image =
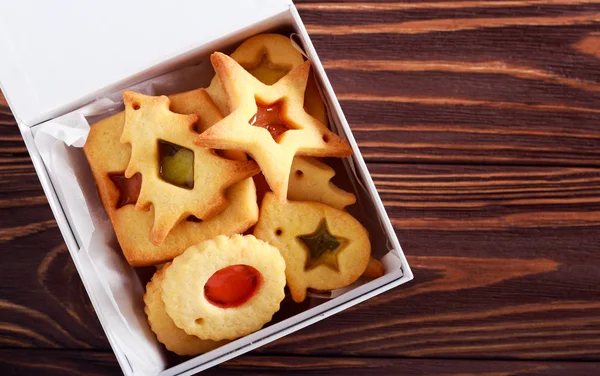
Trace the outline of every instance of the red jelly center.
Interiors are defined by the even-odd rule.
[[[276,142],[278,137],[279,136],[290,129],[286,125],[280,115],[281,108],[281,104],[278,102],[274,104],[266,106],[257,102],[257,113],[250,119],[249,124],[255,126],[264,128],[269,132]]]
[[[209,278],[204,287],[204,295],[209,302],[214,305],[223,308],[230,308],[240,306],[251,298],[257,291],[261,282],[262,277],[259,271],[252,267],[247,265],[231,265],[216,272]]]
[[[117,204],[117,208],[120,208],[126,205],[131,204],[135,204],[138,199],[141,187],[142,177],[140,173],[135,173],[131,178],[127,178],[122,174],[114,174],[108,175],[118,189],[119,191],[119,200]]]

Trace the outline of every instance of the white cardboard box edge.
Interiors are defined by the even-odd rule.
[[[354,159],[358,164],[363,178],[367,185],[389,237],[401,260],[402,267],[400,275],[390,274],[360,287],[370,286],[364,289],[359,288],[345,294],[341,297],[333,299],[310,310],[313,314],[301,321],[297,320],[298,315],[243,338],[251,341],[247,344],[205,362],[197,362],[202,355],[161,372],[161,375],[185,375],[200,371],[225,361],[305,327],[399,285],[411,280],[413,275],[396,236],[395,232],[379,196],[336,97],[298,13],[292,4],[288,10],[300,34],[310,57],[339,120],[343,131],[354,150]],[[119,348],[115,340],[106,329],[101,310],[96,297],[89,287],[88,276],[80,272],[77,254],[79,247],[61,205],[42,160],[33,141],[32,129],[20,123],[18,125],[40,181],[61,232],[97,315],[125,375],[134,375],[133,371],[129,365],[126,357]],[[280,330],[277,325],[287,323],[293,319],[298,321]],[[258,337],[270,328],[273,333],[261,338],[251,339]]]

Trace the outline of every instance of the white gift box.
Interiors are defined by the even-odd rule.
[[[123,1],[81,2],[64,0],[49,2],[28,0],[16,2],[0,0],[0,86],[12,110],[58,225],[111,346],[125,375],[188,375],[213,366],[284,336],[408,281],[413,277],[389,219],[327,77],[296,9],[289,0],[224,0],[208,3],[195,0],[163,1]],[[249,36],[272,31],[289,34],[310,61],[327,107],[332,129],[351,144],[354,153],[342,162],[358,197],[353,213],[370,232],[374,255],[385,263],[385,275],[375,280],[360,280],[348,288],[337,290],[326,296],[312,295],[308,308],[297,314],[283,315],[260,330],[203,355],[175,363],[167,360],[166,351],[156,340],[147,323],[143,308],[144,283],[115,249],[115,236],[96,191],[94,181],[82,151],[90,124],[123,108],[120,102],[121,89],[129,88],[151,94],[167,94],[208,86],[213,73],[207,57],[215,50],[228,52]]]

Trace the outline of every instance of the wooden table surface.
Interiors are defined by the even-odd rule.
[[[588,375],[600,373],[600,47],[600,0],[467,0],[463,1],[421,0],[381,3],[364,1],[335,3],[297,1],[298,7],[344,109],[415,274],[414,281],[211,370],[205,375],[246,375],[252,372],[264,375],[389,375]],[[64,244],[10,111],[2,98],[0,102],[0,245],[3,257],[0,268],[0,375],[119,374],[119,369]]]

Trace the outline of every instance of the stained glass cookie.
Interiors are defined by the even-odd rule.
[[[320,202],[341,210],[350,205],[356,203],[356,196],[334,185],[331,180],[335,175],[334,169],[314,158],[306,157],[295,157],[292,166],[288,191],[288,199],[296,201],[309,201]],[[385,274],[384,265],[377,259],[371,257],[363,276],[369,278],[379,278]]]
[[[290,38],[279,34],[268,33],[256,35],[244,41],[230,56],[251,74],[264,84],[271,85],[275,83],[289,72],[292,68],[302,64],[304,60],[302,55],[292,44]],[[325,106],[322,100],[311,70],[309,77],[304,98],[304,105],[306,112],[324,124],[329,125]],[[207,90],[222,114],[229,114],[228,100],[218,76],[215,76]]]
[[[272,85],[266,85],[258,80],[227,55],[217,52],[211,55],[211,60],[229,101],[230,114],[198,136],[195,142],[200,146],[230,150],[241,150],[247,153],[258,163],[269,186],[281,203],[286,201],[289,176],[294,155],[342,157],[350,155],[352,151],[348,143],[332,132],[327,127],[304,111],[304,95],[310,67],[310,63],[306,62],[296,67]]]
[[[112,223],[124,256],[132,266],[147,266],[169,261],[192,245],[220,234],[228,235],[245,231],[258,220],[255,185],[250,177],[230,187],[225,193],[229,205],[219,213],[211,218],[201,221],[197,218],[191,217],[176,224],[163,241],[157,245],[150,241],[150,231],[154,223],[154,209],[151,205],[148,211],[135,210],[142,180],[141,174],[135,174],[130,178],[125,178],[124,173],[131,156],[131,146],[119,142],[125,121],[125,113],[121,112],[92,124],[84,150],[94,176],[102,203]],[[204,88],[170,96],[171,102],[170,110],[184,114],[199,114],[199,120],[196,125],[199,132],[207,129],[222,117]],[[243,155],[226,152],[227,157],[245,159]]]
[[[162,298],[162,283],[164,279],[164,273],[171,263],[167,263],[166,265],[156,272],[146,287],[146,292],[144,296],[145,310],[152,331],[156,334],[158,341],[164,344],[167,349],[179,355],[187,355],[191,356],[201,354],[212,350],[228,342],[226,341],[219,341],[203,340],[195,336],[188,335],[186,332],[176,326],[173,321],[167,313]]]
[[[233,339],[249,334],[262,328],[280,308],[280,302],[284,299],[285,276],[286,265],[278,249],[250,235],[234,235],[230,237],[220,236],[189,248],[181,255],[174,259],[171,266],[166,270],[162,288],[162,296],[168,314],[177,326],[181,328],[188,334],[211,340]]]
[[[254,230],[254,235],[278,248],[286,262],[286,277],[288,286],[294,301],[301,302],[305,299],[307,288],[319,290],[331,290],[348,286],[359,278],[368,265],[370,256],[370,245],[368,232],[359,222],[348,213],[320,203],[287,201],[283,204],[279,203],[274,194],[269,192],[265,196],[262,202],[259,219]]]
[[[142,175],[141,187],[135,206],[139,210],[148,210],[151,205],[154,209],[154,223],[150,232],[150,239],[155,244],[160,244],[176,224],[191,215],[202,220],[211,218],[227,206],[227,201],[224,193],[226,188],[259,172],[256,162],[245,160],[232,160],[221,157],[209,149],[196,147],[192,141],[196,133],[194,129],[199,119],[197,114],[184,115],[175,113],[170,110],[170,100],[165,96],[158,97],[145,95],[131,91],[124,91],[125,121],[120,141],[131,144],[131,157],[124,173],[125,178],[130,178],[138,172]],[[164,172],[168,167],[172,173]]]

